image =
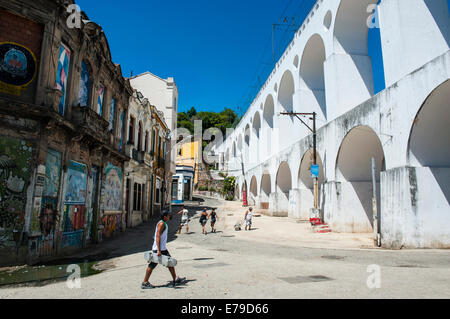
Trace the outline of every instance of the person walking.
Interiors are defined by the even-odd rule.
[[[182,215],[181,222],[179,226],[177,234],[180,234],[183,227],[184,226],[186,226],[186,234],[189,234],[189,223],[190,219],[189,218],[188,211],[185,207],[184,205],[183,205],[181,210],[177,213],[180,215]]]
[[[152,248],[153,253],[156,253],[158,257],[163,255],[167,256],[171,256],[166,247],[168,235],[168,227],[167,223],[172,217],[170,213],[166,211],[162,213],[161,219],[157,224],[155,229],[154,240]],[[149,279],[153,271],[158,264],[153,262],[150,262],[146,270],[145,278],[141,286],[142,289],[150,289],[155,287],[149,283]],[[185,277],[181,278],[176,276],[175,267],[168,267],[173,279],[171,286],[174,287],[181,284],[185,281]]]
[[[209,216],[211,219],[211,232],[214,233],[216,232],[216,230],[214,226],[215,226],[216,221],[218,218],[218,216],[216,212],[215,213],[215,209],[212,209],[212,210]]]
[[[244,217],[246,222],[245,230],[247,230],[247,227],[249,228],[248,230],[251,230],[252,220],[252,212],[253,208],[251,206],[246,212]]]
[[[202,212],[200,216],[200,220],[199,221],[202,226],[202,233],[206,235],[207,233],[205,229],[205,226],[207,222],[208,216],[208,214],[205,207]]]

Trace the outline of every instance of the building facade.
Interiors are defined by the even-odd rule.
[[[170,185],[166,178],[165,154],[167,147],[167,136],[168,132],[167,127],[161,113],[138,91],[134,90],[134,93],[130,100],[128,116],[126,123],[127,131],[127,143],[125,147],[125,153],[130,157],[130,161],[125,164],[124,197],[126,216],[126,223],[127,227],[134,227],[148,220],[152,216],[160,213],[162,207],[168,204],[163,198],[165,185]]]
[[[313,203],[313,181],[311,177],[311,165],[314,161],[313,138],[310,130],[294,116],[281,113],[316,113],[317,163],[319,167],[319,199],[321,216],[336,232],[372,232],[381,238],[381,246],[389,248],[439,248],[450,247],[450,155],[447,138],[450,134],[450,111],[448,106],[450,87],[450,21],[448,3],[444,0],[382,0],[378,5],[378,0],[318,0],[315,4],[233,133],[219,146],[214,149],[221,169],[237,177],[236,195],[242,199],[243,188],[247,190],[249,202],[267,210],[269,214],[308,220]],[[375,95],[372,64],[368,44],[369,29],[379,26],[386,88]],[[312,128],[312,114],[300,118]]]
[[[92,21],[82,11],[79,25],[73,25],[68,7],[75,1],[43,0],[36,1],[18,0],[0,0],[0,264],[5,265],[44,260],[72,253],[93,243],[97,243],[124,230],[138,220],[145,220],[162,209],[171,199],[164,200],[164,188],[172,175],[166,166],[165,156],[168,140],[168,128],[164,122],[163,114],[153,106],[136,102],[136,97],[129,80],[123,77],[120,66],[112,61],[108,42],[101,27]],[[133,147],[129,144],[129,106],[131,102],[136,120],[140,119],[140,111],[145,110],[150,118],[143,117],[141,134],[133,131]],[[155,209],[152,209],[152,196],[143,197],[135,210],[127,195],[134,192],[134,185],[142,185],[135,190],[142,194],[153,191]],[[146,164],[148,173],[133,176],[133,185],[127,189],[127,175],[137,166],[136,162]],[[144,211],[139,218],[134,218],[133,212]],[[134,124],[139,131],[139,121]],[[145,151],[151,149],[154,155]]]

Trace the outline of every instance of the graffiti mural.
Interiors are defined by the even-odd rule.
[[[66,204],[84,204],[86,201],[87,175],[87,169],[86,165],[82,164],[72,161],[70,161],[68,169],[67,178],[67,186],[65,195],[64,200]]]
[[[56,89],[60,90],[63,94],[59,106],[59,113],[64,116],[65,111],[66,97],[67,85],[67,81],[69,74],[70,57],[71,53],[69,49],[61,43],[59,52],[58,65],[56,83]]]
[[[64,200],[64,207],[63,230],[61,248],[70,247],[74,247],[81,248],[85,223],[85,211],[87,182],[87,166],[83,164],[72,161],[70,161],[67,173],[67,182]]]
[[[122,211],[122,180],[123,176],[121,168],[115,166],[110,163],[108,163],[104,170],[104,174],[105,178],[102,189],[102,205],[101,209],[107,211]]]
[[[98,182],[99,170],[97,166],[93,165],[92,168],[92,190],[90,206],[87,216],[86,221],[86,239],[87,241],[91,240],[91,235],[93,224],[93,220],[94,216],[99,216],[93,211],[98,210],[98,205],[96,205],[98,192]]]
[[[103,236],[106,237],[111,237],[115,232],[120,231],[121,227],[121,218],[122,214],[115,214],[113,215],[106,215],[102,218],[101,222],[103,226]]]
[[[27,197],[27,186],[30,182],[32,157],[32,144],[22,141],[5,137],[0,137],[0,246],[8,246],[12,247],[16,245],[24,226],[25,208]]]
[[[0,92],[6,93],[12,95],[20,96],[23,90],[34,80],[37,70],[37,65],[36,58],[31,50],[21,45],[10,42],[0,42]]]

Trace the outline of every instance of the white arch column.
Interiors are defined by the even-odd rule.
[[[342,0],[335,20],[334,26],[333,53],[327,57],[324,65],[325,73],[326,99],[328,114],[328,120],[332,120],[340,116],[371,97],[374,91],[373,84],[372,63],[368,51],[368,27],[367,20],[370,15],[367,11],[369,5],[376,4],[378,0],[361,0],[357,1],[349,0]]]
[[[447,5],[447,0],[390,0],[381,2],[379,9],[379,22],[381,29],[381,37],[385,72],[386,86],[388,87],[398,81],[403,77],[435,58],[443,54],[449,50],[450,34],[450,28],[449,9]]]

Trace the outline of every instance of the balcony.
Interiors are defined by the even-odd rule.
[[[94,111],[87,107],[74,106],[72,109],[72,119],[73,123],[84,130],[88,134],[98,140],[104,143],[108,143],[109,136],[108,128],[109,124],[108,121]]]

